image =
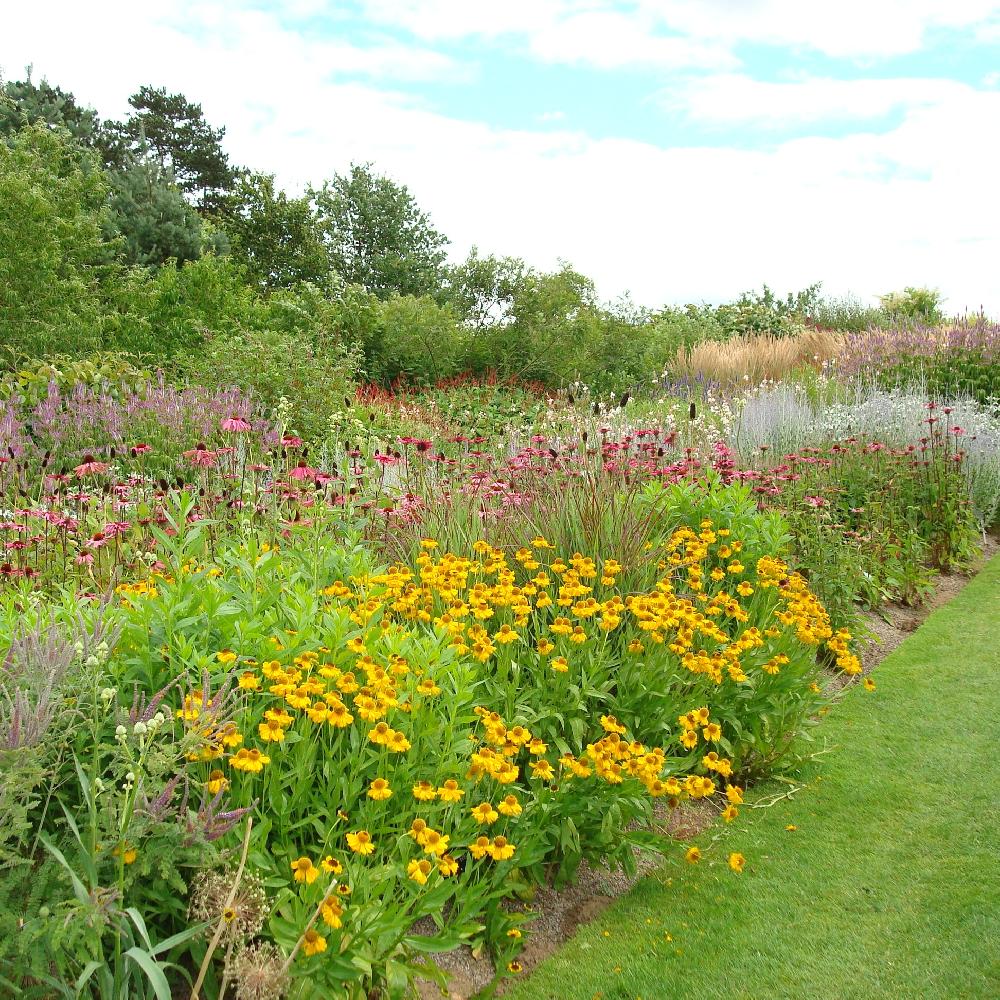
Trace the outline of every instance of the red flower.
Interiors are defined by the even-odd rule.
[[[317,474],[317,470],[308,466],[304,460],[300,460],[296,467],[289,472],[289,478],[299,480],[313,479]]]

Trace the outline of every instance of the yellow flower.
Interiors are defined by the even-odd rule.
[[[458,783],[453,779],[448,779],[444,784],[438,788],[437,795],[442,801],[451,803],[459,801],[464,795],[464,790],[458,787]]]
[[[512,974],[518,974],[523,971],[523,967],[521,963],[515,960],[511,960],[507,965],[507,971]]]
[[[374,844],[369,831],[361,830],[362,831],[352,832],[347,834],[347,842],[350,849],[355,853],[363,855],[371,855],[374,851]]]
[[[547,759],[542,759],[537,761],[532,762],[530,766],[532,772],[532,776],[544,780],[551,780],[555,774],[553,767]]]
[[[285,738],[285,730],[276,722],[272,719],[268,719],[258,725],[258,730],[260,738],[266,742],[282,742]]]
[[[224,650],[216,653],[216,659],[224,665],[230,665],[238,659],[238,655],[230,650]]]
[[[738,810],[735,805],[730,804],[725,808],[721,814],[724,821],[728,823],[737,818],[738,814]]]
[[[693,846],[689,848],[685,854],[685,860],[691,864],[695,864],[701,859],[701,853],[699,847]]]
[[[514,845],[509,843],[504,836],[496,836],[487,850],[491,857],[497,861],[503,861],[512,858],[516,849]]]
[[[412,859],[407,866],[407,873],[410,878],[421,885],[425,885],[432,870],[431,862],[426,859]]]
[[[261,682],[259,677],[251,671],[246,671],[241,674],[237,685],[242,689],[246,690],[255,691],[259,690]]]
[[[367,793],[368,797],[376,801],[384,801],[391,797],[393,793],[387,780],[383,778],[376,778],[371,784]]]
[[[413,820],[408,833],[418,844],[423,844],[425,835],[429,828],[426,821],[418,817]]]
[[[427,551],[437,548],[439,544],[436,540],[428,538],[426,539],[422,539],[420,543],[421,548]]]
[[[230,765],[235,769],[253,773],[260,773],[264,766],[270,763],[270,757],[261,753],[258,749],[248,749],[242,746],[234,756],[230,758]]]
[[[229,787],[229,781],[225,777],[222,771],[218,770],[212,770],[206,783],[206,787],[210,794],[215,795]]]
[[[303,936],[302,950],[306,956],[312,956],[325,951],[327,946],[326,938],[321,935],[314,929],[309,929]]]
[[[518,928],[510,928],[505,935],[513,939],[520,939],[522,936],[522,931]]]
[[[514,795],[508,795],[497,806],[498,811],[504,815],[510,817],[514,817],[520,815],[522,811],[522,807],[517,799]]]
[[[726,790],[726,795],[729,802],[734,805],[739,805],[743,803],[743,789],[739,786],[734,786],[727,783]]]
[[[291,862],[291,867],[294,874],[295,881],[301,883],[312,884],[319,875],[319,869],[315,867],[311,859],[307,857],[303,856]]]
[[[343,871],[343,867],[340,861],[336,859],[333,855],[328,855],[321,860],[320,866],[324,872],[334,875],[340,875]]]
[[[733,852],[729,854],[728,863],[731,870],[737,873],[743,873],[746,858],[741,854],[737,852]]]
[[[550,666],[554,671],[562,673],[568,672],[569,666],[567,659],[562,656],[553,658],[550,662]]]
[[[707,741],[716,742],[721,739],[721,727],[716,723],[710,723],[702,729],[703,738]]]
[[[797,830],[797,826],[793,824],[790,824],[785,827],[786,831],[790,832],[794,832]]]
[[[634,639],[629,643],[627,648],[629,653],[638,654],[644,652],[644,645],[640,640]]]
[[[627,729],[618,722],[616,717],[612,715],[601,715],[600,722],[603,729],[609,733],[625,734]]]
[[[484,802],[470,810],[473,817],[479,823],[491,824],[499,818],[499,814],[489,802]]]
[[[424,832],[422,842],[425,853],[435,855],[441,855],[447,852],[450,838],[431,828],[427,828]]]
[[[866,677],[863,682],[864,689],[870,692],[874,692],[876,689],[876,685],[874,681],[870,678]]]
[[[412,787],[412,796],[419,801],[431,801],[437,796],[437,792],[434,787],[430,782],[425,780],[415,783]]]
[[[448,877],[457,873],[459,868],[457,860],[448,853],[440,857],[438,864],[438,869],[442,876]]]
[[[698,745],[698,735],[696,730],[685,730],[680,737],[680,741],[683,746],[688,749],[691,749]]]
[[[443,689],[437,686],[431,678],[425,678],[417,685],[417,692],[423,696],[432,697],[440,695]]]
[[[344,704],[340,701],[336,701],[330,705],[328,710],[327,719],[328,724],[336,728],[344,728],[350,725],[353,720],[353,716],[349,712]]]
[[[538,652],[542,655],[546,655],[554,650],[555,646],[553,642],[545,638],[543,638],[538,640],[537,646]]]
[[[490,839],[485,836],[479,836],[468,848],[474,859],[480,859],[484,857],[490,849],[491,845]]]
[[[344,910],[339,901],[334,896],[329,896],[324,901],[321,907],[321,916],[325,923],[332,928],[337,929],[342,927],[342,918]]]

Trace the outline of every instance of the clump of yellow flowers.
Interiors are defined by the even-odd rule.
[[[299,954],[314,987],[342,988],[379,941],[393,941],[386,962],[422,916],[460,927],[477,927],[504,963],[521,947],[518,916],[496,906],[512,885],[540,878],[547,871],[569,876],[581,860],[630,862],[630,828],[651,817],[653,801],[713,800],[729,823],[743,801],[742,774],[784,751],[795,728],[817,708],[822,659],[850,675],[861,671],[846,631],[833,632],[828,616],[801,576],[773,554],[753,554],[725,528],[704,521],[677,529],[647,552],[643,567],[626,566],[610,555],[560,554],[542,537],[509,551],[479,540],[465,553],[448,552],[427,538],[412,563],[373,570],[335,546],[273,548],[254,559],[221,551],[212,565],[179,572],[125,593],[139,636],[155,637],[133,654],[157,678],[210,633],[216,649],[200,667],[215,688],[231,691],[232,699],[213,700],[203,688],[186,695],[176,715],[203,743],[191,756],[192,774],[230,807],[254,806],[262,817],[251,857],[271,886],[283,883],[271,933],[289,952],[308,926]]]

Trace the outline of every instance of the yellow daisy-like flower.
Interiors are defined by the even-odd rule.
[[[426,859],[412,859],[407,866],[407,873],[409,878],[424,886],[433,869],[431,862]]]
[[[554,769],[549,761],[545,759],[541,759],[530,764],[532,776],[544,780],[551,780],[555,775]]]
[[[238,681],[238,686],[242,689],[252,691],[256,691],[260,689],[261,683],[260,678],[251,671],[244,671],[241,675]]]
[[[376,801],[383,801],[389,799],[393,793],[387,780],[383,778],[377,778],[371,783],[366,796]]]
[[[424,780],[416,783],[412,786],[412,796],[419,801],[431,801],[438,795],[437,791],[429,781]]]
[[[736,819],[739,813],[735,805],[729,804],[723,811],[721,815],[725,822],[729,823]]]
[[[306,956],[312,956],[324,952],[327,947],[327,943],[326,938],[319,934],[316,930],[311,928],[303,936],[302,950]]]
[[[470,854],[476,859],[482,859],[488,853],[491,846],[490,838],[484,836],[480,836],[471,844],[468,847]]]
[[[465,794],[464,790],[458,787],[458,783],[453,779],[448,779],[444,784],[437,789],[437,794],[441,801],[451,803],[459,801]]]
[[[320,913],[323,920],[327,925],[335,929],[341,928],[344,910],[339,901],[333,896],[329,896],[324,901],[321,907]]]
[[[206,783],[206,788],[210,794],[215,795],[229,787],[229,782],[221,770],[212,770]]]
[[[863,685],[866,691],[873,692],[876,690],[876,685],[874,681],[870,678],[866,677],[863,682]]]
[[[346,838],[349,848],[355,853],[362,855],[371,855],[374,851],[375,847],[369,832],[365,830],[348,833]]]
[[[315,866],[310,858],[303,856],[291,862],[290,865],[293,872],[295,881],[300,883],[311,884],[319,877],[319,869]]]
[[[741,853],[735,852],[731,852],[728,859],[728,864],[732,871],[742,874],[746,861],[745,857]]]
[[[697,864],[701,857],[701,852],[699,848],[695,846],[691,846],[685,853],[685,860],[691,864]]]
[[[718,742],[721,738],[721,727],[716,723],[710,723],[703,728],[702,733],[704,740],[711,742]]]
[[[743,787],[727,784],[726,789],[726,795],[729,802],[734,805],[739,805],[743,803]]]
[[[321,860],[320,866],[324,872],[337,876],[343,873],[343,866],[341,862],[332,855],[328,855]]]
[[[259,737],[266,742],[283,742],[285,738],[285,729],[272,719],[267,719],[258,725]]]
[[[566,657],[560,656],[554,658],[550,661],[550,665],[553,670],[560,673],[566,673],[569,669],[569,664]]]
[[[498,811],[504,815],[510,817],[514,817],[520,815],[522,811],[522,806],[514,795],[507,795],[497,806]]]
[[[440,857],[438,864],[438,871],[445,877],[449,877],[457,873],[459,869],[458,861],[449,854],[445,854]]]
[[[491,824],[499,819],[499,814],[489,802],[484,802],[470,810],[473,817],[479,823]]]
[[[230,650],[224,650],[216,653],[216,659],[224,665],[232,665],[238,658],[238,654]]]
[[[555,647],[554,643],[547,639],[543,638],[538,641],[536,648],[540,654],[545,655],[553,651]]]
[[[503,861],[508,860],[513,857],[516,849],[514,845],[508,842],[506,838],[502,836],[497,836],[493,840],[487,851],[495,861]]]
[[[271,762],[270,757],[261,753],[258,749],[248,749],[242,746],[234,756],[230,758],[230,766],[237,770],[253,773],[258,773],[262,771],[263,767]]]
[[[424,832],[421,843],[426,853],[438,856],[447,853],[450,837],[428,827]]]

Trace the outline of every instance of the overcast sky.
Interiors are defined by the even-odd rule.
[[[864,298],[912,283],[939,287],[949,309],[1000,309],[1000,3],[992,0],[510,0],[260,0],[66,1],[9,4],[0,26],[0,69],[6,79],[20,79],[26,65],[110,118],[127,112],[127,96],[148,82],[202,103],[209,121],[227,126],[226,146],[235,162],[273,173],[291,191],[367,159],[410,188],[461,259],[472,245],[550,269],[561,257],[594,279],[607,300],[627,291],[641,304],[725,299],[765,282],[782,292],[822,280],[827,294],[852,292]]]

